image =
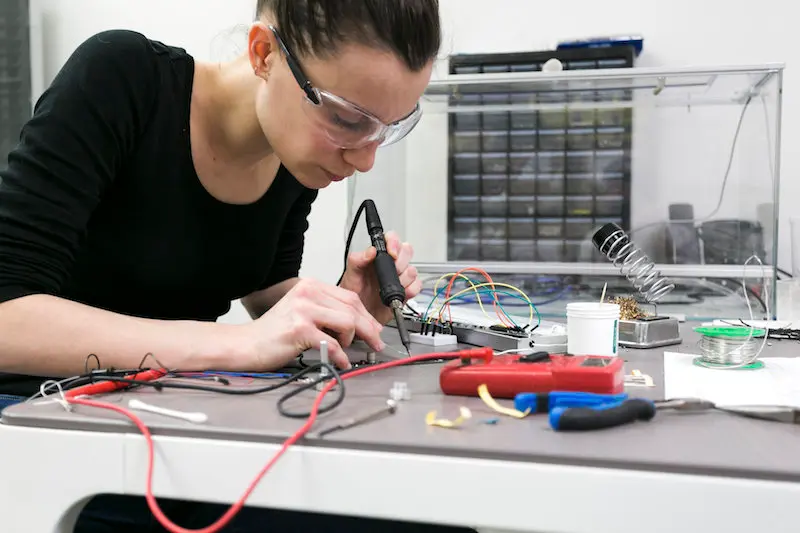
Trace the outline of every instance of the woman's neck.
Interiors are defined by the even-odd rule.
[[[226,160],[227,164],[244,169],[257,166],[272,155],[273,151],[264,134],[256,114],[256,96],[261,79],[254,75],[248,59],[246,55],[227,63],[202,65],[204,82],[206,89],[203,104],[207,134],[217,156]]]

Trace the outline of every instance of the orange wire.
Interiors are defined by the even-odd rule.
[[[452,276],[445,292],[445,302],[449,299],[453,285],[456,279],[465,272],[470,271],[476,272],[482,275],[491,286],[491,290],[495,290],[494,282],[489,274],[484,270],[477,267],[468,267],[458,271]],[[493,292],[493,307],[499,319],[504,326],[511,328],[513,325],[504,310],[499,305],[499,300],[497,294]],[[445,305],[448,315],[448,320],[452,323],[452,316],[449,301]],[[440,320],[444,310],[440,311]]]

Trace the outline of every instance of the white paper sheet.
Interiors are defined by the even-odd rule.
[[[800,358],[763,358],[766,367],[754,370],[734,369],[728,370],[703,368],[693,364],[693,360],[698,355],[669,352],[665,352],[664,359],[665,383],[665,398],[699,398],[708,400],[720,405],[775,405],[800,407]]]

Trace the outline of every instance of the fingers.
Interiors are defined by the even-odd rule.
[[[393,258],[397,259],[400,252],[401,244],[402,244],[399,237],[396,232],[390,231],[386,233],[385,232],[384,237],[386,242],[387,250]]]
[[[348,269],[357,271],[361,271],[370,266],[376,255],[376,249],[371,246],[363,251],[350,253],[348,256],[347,265]]]
[[[314,338],[312,342],[315,348],[319,348],[321,341],[327,341],[328,347],[328,357],[330,362],[339,369],[344,370],[351,368],[351,364],[347,355],[344,351],[339,343],[335,339],[319,330],[315,329],[313,334]]]
[[[418,272],[415,266],[409,266],[406,270],[399,275],[400,282],[403,286],[403,287],[407,288],[418,279]]]
[[[337,287],[325,285],[320,285],[314,300],[338,313],[352,317],[354,324],[355,334],[369,344],[374,350],[379,351],[383,350],[385,346],[380,336],[383,327],[366,309],[358,296],[354,292]]]
[[[422,281],[420,278],[416,278],[410,285],[406,287],[406,300],[411,299],[417,296],[421,292],[422,288]]]

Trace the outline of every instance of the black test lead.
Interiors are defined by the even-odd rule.
[[[376,248],[377,253],[374,261],[374,265],[380,288],[380,297],[383,304],[391,309],[393,313],[401,341],[410,356],[410,338],[406,328],[402,312],[405,302],[405,289],[401,284],[394,260],[388,252],[381,221],[373,200],[368,199],[364,201],[366,223],[372,245]]]

